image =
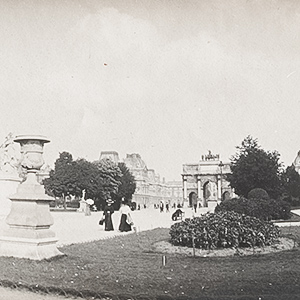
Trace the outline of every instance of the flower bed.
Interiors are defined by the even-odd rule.
[[[252,247],[257,246],[259,247],[271,245],[277,240],[280,232],[278,227],[269,222],[263,221],[257,218],[239,214],[234,212],[221,212],[219,213],[209,213],[200,217],[186,220],[172,225],[169,233],[171,237],[170,242],[176,246],[184,246],[202,249],[228,248],[233,247]]]

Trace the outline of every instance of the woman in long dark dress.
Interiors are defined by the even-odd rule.
[[[132,230],[131,227],[133,223],[132,221],[131,214],[131,210],[129,206],[128,205],[128,201],[124,200],[123,202],[122,200],[122,205],[119,211],[121,215],[120,225],[119,226],[119,230],[122,232],[127,232]]]
[[[114,229],[112,221],[112,215],[114,212],[114,207],[112,206],[113,202],[111,199],[109,199],[104,209],[105,223],[105,231],[113,231]]]

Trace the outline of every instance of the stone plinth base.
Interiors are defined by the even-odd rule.
[[[83,200],[79,201],[80,205],[80,207],[76,210],[79,212],[85,212],[86,211],[86,207],[87,205],[86,201]]]
[[[56,245],[57,240],[55,238],[33,239],[19,238],[0,236],[0,256],[14,257],[31,259],[36,260],[48,259],[53,257],[63,255],[57,248]]]
[[[55,239],[55,233],[51,230],[48,228],[43,228],[25,227],[17,226],[15,227],[11,227],[5,230],[4,231],[2,236],[5,237],[9,237],[25,239],[31,239],[29,240],[35,239],[39,240],[44,239]]]
[[[9,200],[9,196],[15,193],[16,193],[17,188],[20,183],[21,179],[20,178],[8,177],[4,177],[4,175],[0,173],[0,215],[6,216],[9,214],[11,207],[11,201]]]
[[[0,256],[9,256],[37,260],[48,259],[59,255],[63,255],[57,248],[55,234],[50,228],[53,223],[53,219],[50,213],[49,204],[52,198],[45,194],[44,187],[36,182],[36,178],[35,173],[27,171],[28,173],[26,181],[18,186],[17,193],[10,196],[11,204],[11,210],[6,219],[6,222],[9,227],[0,237]]]
[[[216,205],[217,207],[218,201],[216,200],[207,200],[207,207],[209,212],[214,212]]]

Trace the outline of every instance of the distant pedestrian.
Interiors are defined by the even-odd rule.
[[[182,221],[184,213],[179,207],[172,215],[172,217],[171,217],[173,221],[178,221],[176,220],[181,219]]]
[[[166,212],[169,212],[169,203],[166,203]]]
[[[103,212],[105,219],[105,231],[113,231],[114,229],[112,221],[112,215],[114,212],[113,202],[110,198],[109,200],[108,198],[107,203],[104,209],[104,214]]]
[[[162,201],[160,201],[160,212],[163,212],[164,210],[164,202]]]
[[[197,205],[198,201],[197,200],[197,196],[196,198],[193,194],[192,201],[192,205],[196,214],[197,211]]]
[[[128,204],[128,200],[124,199],[122,202],[122,203],[121,207],[119,211],[121,215],[119,230],[122,232],[127,232],[132,230],[131,226],[133,225],[133,221],[131,215],[131,210]]]
[[[86,205],[85,210],[85,216],[90,216],[91,214],[91,208],[94,203],[94,200],[90,199],[87,199],[85,202]]]
[[[85,206],[84,213],[85,211],[85,216],[90,216],[91,214],[91,209],[89,204],[85,201]]]

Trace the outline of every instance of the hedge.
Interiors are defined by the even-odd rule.
[[[248,199],[263,199],[267,200],[271,198],[269,196],[268,194],[264,189],[260,188],[255,188],[251,190],[250,191],[247,196]]]
[[[224,211],[232,211],[254,217],[256,217],[262,220],[270,220],[289,219],[291,216],[290,210],[291,210],[290,204],[285,201],[280,200],[268,199],[270,200],[264,199],[259,199],[255,198],[253,199],[249,199],[242,197],[238,198],[235,198],[223,201],[214,209],[216,213]]]

